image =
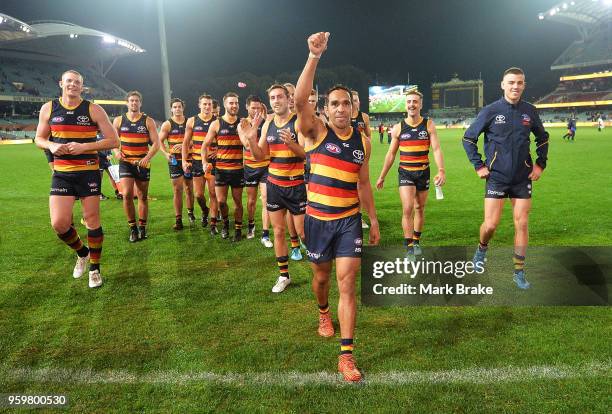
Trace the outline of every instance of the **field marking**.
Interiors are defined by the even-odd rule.
[[[345,384],[336,373],[326,372],[305,373],[301,372],[263,372],[241,373],[186,372],[172,371],[155,371],[144,375],[121,370],[96,371],[92,370],[76,370],[56,368],[5,368],[0,371],[4,380],[16,382],[92,384],[141,384],[184,385],[191,383],[210,383],[239,386],[264,385],[290,387],[308,385],[331,385],[340,386]],[[598,362],[594,361],[580,365],[543,365],[524,367],[509,366],[498,368],[476,368],[434,371],[400,371],[380,372],[369,374],[366,371],[364,383],[368,385],[399,386],[409,384],[457,384],[461,383],[484,384],[580,378],[612,378],[612,361]]]

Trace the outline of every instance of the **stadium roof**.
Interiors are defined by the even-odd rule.
[[[16,40],[20,40],[33,38],[36,36],[31,26],[19,20],[7,15],[0,13],[0,42],[5,41]]]
[[[557,4],[544,12],[539,13],[539,20],[549,20],[564,23],[577,27],[583,36],[586,37],[583,30],[588,31],[594,28],[612,20],[612,0],[576,0],[572,1],[565,1]]]
[[[139,54],[145,52],[143,48],[132,42],[97,30],[62,21],[37,21],[27,24],[9,16],[2,15],[3,21],[5,17],[13,28],[20,27],[20,29],[5,33],[0,30],[0,52],[32,56],[71,62],[93,66],[99,66],[104,62],[112,61],[111,66],[119,58],[129,55]]]

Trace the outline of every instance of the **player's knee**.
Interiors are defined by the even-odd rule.
[[[485,232],[489,233],[493,233],[496,229],[498,225],[498,221],[489,220],[485,220],[485,221],[483,224],[483,228]]]
[[[65,218],[61,217],[51,218],[51,225],[54,231],[58,234],[63,234],[67,232],[72,224],[70,219]]]
[[[410,204],[410,205],[403,206],[402,210],[404,216],[409,216],[413,214],[414,210],[414,205]]]
[[[516,229],[526,231],[528,228],[528,219],[529,218],[525,217],[514,218],[514,224]]]
[[[341,278],[338,284],[338,290],[341,297],[354,297],[356,293],[356,288],[355,284],[354,279],[348,275]]]
[[[219,201],[219,206],[222,210],[226,210],[228,207],[227,203],[224,201]]]

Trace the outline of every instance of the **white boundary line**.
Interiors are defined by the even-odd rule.
[[[252,386],[260,385],[290,387],[308,385],[344,385],[338,374],[327,372],[304,373],[300,372],[263,372],[241,373],[186,372],[170,371],[156,371],[145,374],[138,374],[120,370],[97,371],[89,370],[76,370],[56,368],[21,368],[11,369],[6,367],[0,371],[0,375],[6,380],[17,382],[97,384],[165,384],[186,385],[193,383],[214,383],[238,386]],[[453,384],[457,383],[485,384],[580,378],[612,378],[612,361],[598,362],[594,361],[580,365],[545,365],[524,367],[476,368],[434,371],[400,371],[365,373],[364,383],[368,385],[399,386],[409,384]]]

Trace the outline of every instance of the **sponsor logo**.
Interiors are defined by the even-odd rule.
[[[99,185],[95,182],[89,182],[88,185],[90,188],[97,188],[98,186]]]
[[[354,241],[355,245],[359,246],[363,245],[361,244],[363,243],[361,238],[356,238]]]
[[[87,116],[86,116],[82,115],[84,116],[79,116],[77,117],[77,121],[81,123],[88,123],[90,120],[91,119]]]
[[[331,143],[327,143],[325,146],[326,150],[334,154],[338,154],[341,153],[341,149],[335,144]]]
[[[425,139],[428,138],[428,132],[426,131],[421,131],[418,133],[418,137],[421,139]]]
[[[64,117],[58,116],[52,118],[52,122],[56,123],[60,123],[64,121]]]
[[[504,115],[496,115],[495,118],[495,124],[504,124],[506,123]]]
[[[414,132],[419,131],[415,128],[412,128],[411,131]]]
[[[527,188],[530,189],[532,188],[531,184],[527,184]]]
[[[178,134],[179,132],[179,130],[175,129],[173,130],[171,130],[170,134]]]
[[[342,143],[343,146],[348,148],[349,146],[350,148],[350,144],[346,143]]]
[[[529,126],[531,122],[531,118],[526,114],[522,114],[522,124],[526,126]]]
[[[495,195],[504,196],[505,194],[505,193],[501,191],[491,190],[487,190],[487,194],[491,195]]]
[[[361,247],[358,247],[354,249],[355,253],[361,253],[362,249]]]
[[[364,159],[364,152],[360,150],[354,150],[352,154],[353,154],[353,157],[359,161],[363,161]]]
[[[307,256],[316,260],[318,260],[321,256],[321,254],[319,253],[314,253],[307,250],[306,252]]]
[[[93,165],[97,164],[97,161],[95,160],[87,160],[86,165]]]
[[[277,209],[275,208],[279,208],[279,205],[277,204],[266,203],[267,207]]]
[[[68,189],[64,188],[51,188],[51,191],[54,192],[64,193],[68,192]]]
[[[146,133],[147,131],[146,127],[144,126],[140,126],[137,128],[137,132],[140,133]]]
[[[415,183],[411,180],[405,179],[401,179],[400,182],[400,184],[413,184]]]
[[[219,134],[224,135],[222,134],[227,134],[229,133],[229,129],[223,129],[219,131]]]
[[[74,111],[67,111],[66,114],[70,115],[74,114]]]
[[[129,129],[129,127],[121,127],[121,131],[128,131]]]

